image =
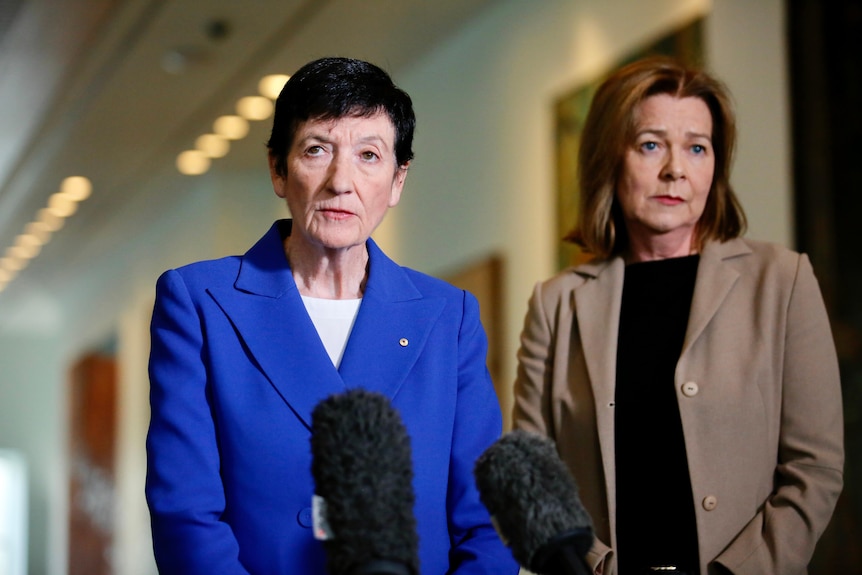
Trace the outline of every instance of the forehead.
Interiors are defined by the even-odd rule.
[[[691,96],[683,97],[663,93],[650,96],[639,102],[634,111],[634,121],[640,127],[649,127],[648,124],[678,124],[690,129],[695,129],[711,131],[713,121],[710,109],[703,99]]]
[[[378,139],[390,147],[394,146],[395,128],[389,116],[384,112],[380,111],[368,116],[360,115],[351,115],[334,118],[312,118],[298,123],[295,135],[297,139],[312,137],[346,137],[364,139]]]

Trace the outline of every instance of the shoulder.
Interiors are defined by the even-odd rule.
[[[204,289],[209,286],[217,285],[232,284],[237,278],[242,260],[241,256],[230,256],[221,258],[190,263],[176,268],[169,269],[162,273],[158,281],[159,286],[172,281],[180,281],[192,292],[198,289]]]
[[[797,293],[819,293],[819,285],[808,257],[804,254],[775,243],[739,238],[722,244],[707,245],[703,252],[701,262],[702,272],[698,272],[699,278],[713,278],[715,274],[732,274],[739,288],[758,294],[759,301],[775,300],[780,301],[788,301]]]
[[[444,298],[450,302],[455,301],[462,305],[465,298],[474,299],[472,295],[442,279],[399,264],[387,256],[373,241],[369,239],[368,244],[370,259],[370,273],[366,289],[380,293],[385,299],[394,300],[400,300],[420,298]]]
[[[419,291],[424,295],[445,297],[450,298],[462,298],[465,291],[442,279],[416,270],[408,267],[401,267],[405,274]]]
[[[159,282],[164,284],[169,278],[180,279],[190,288],[235,285],[242,270],[246,270],[251,276],[251,281],[260,276],[269,276],[274,270],[282,274],[287,267],[282,244],[282,234],[289,233],[290,220],[278,220],[269,229],[244,255],[233,255],[194,262],[164,272]]]
[[[467,290],[456,286],[442,279],[410,268],[402,267],[403,272],[413,286],[423,298],[440,300],[444,301],[444,315],[460,318],[456,321],[461,321],[465,316],[469,317],[478,316],[479,312],[479,302],[475,295]]]
[[[723,243],[711,243],[706,246],[703,253],[703,261],[708,265],[717,260],[738,270],[741,274],[746,275],[766,276],[775,275],[791,279],[799,273],[801,267],[810,267],[807,256],[791,249],[775,243],[744,238],[739,238]]]
[[[622,262],[619,258],[596,260],[565,268],[548,278],[537,283],[534,290],[534,296],[538,297],[547,303],[566,297],[573,291],[588,283],[594,281],[607,274],[612,274],[616,263]]]

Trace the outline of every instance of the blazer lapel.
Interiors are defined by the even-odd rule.
[[[698,268],[688,325],[683,346],[682,355],[688,350],[704,330],[721,305],[740,275],[733,267],[726,264],[725,260],[750,253],[750,249],[742,240],[734,239],[724,243],[714,242],[707,243],[702,253]]]
[[[607,405],[613,402],[615,385],[617,340],[624,273],[624,261],[620,257],[608,261],[580,266],[576,272],[595,278],[574,289],[574,294],[580,338],[597,405]]]
[[[574,295],[581,341],[594,397],[597,429],[605,476],[613,493],[615,482],[615,457],[614,408],[615,395],[617,343],[625,266],[623,259],[619,257],[610,260],[578,267],[579,272],[594,278],[575,289]],[[613,525],[614,504],[611,500],[610,508]]]
[[[379,392],[391,398],[397,393],[427,342],[428,336],[446,304],[442,297],[424,297],[418,290],[402,268],[387,257],[371,239],[367,243],[370,258],[369,277],[361,306],[344,354],[339,371],[346,386],[350,388],[358,387]]]
[[[345,387],[319,339],[302,302],[283,250],[282,233],[290,234],[284,221],[275,224],[270,230],[243,258],[236,282],[232,288],[210,288],[210,293],[232,323],[255,361],[282,398],[306,426],[310,427],[311,412],[318,403],[330,395],[344,391]]]

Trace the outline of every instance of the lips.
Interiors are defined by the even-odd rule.
[[[328,218],[335,219],[345,219],[350,217],[354,215],[353,212],[347,210],[336,208],[328,208],[322,207],[317,210],[323,215]]]
[[[679,197],[667,195],[659,195],[652,198],[664,205],[673,206],[683,203],[685,200]]]

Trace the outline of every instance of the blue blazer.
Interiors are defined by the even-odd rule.
[[[304,307],[283,250],[283,237],[290,234],[290,220],[281,220],[244,255],[197,263],[164,273],[158,280],[151,329],[151,420],[147,441],[148,461],[146,495],[150,509],[156,562],[162,575],[305,574],[326,573],[323,545],[313,538],[311,526],[310,413],[326,397],[355,387],[378,391],[391,398],[411,437],[421,573],[516,574],[519,568],[494,532],[476,491],[472,471],[475,458],[501,434],[501,412],[486,367],[486,339],[474,297],[439,280],[396,265],[369,239],[370,270],[364,296],[339,369],[334,368]]]

